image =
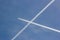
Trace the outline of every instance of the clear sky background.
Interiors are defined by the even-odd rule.
[[[0,40],[11,40],[17,33],[18,32],[28,23],[19,20],[16,18],[23,18],[29,20],[30,20],[38,13],[52,0],[0,0]],[[31,25],[33,24],[29,25],[29,26],[22,34],[18,36],[15,40],[60,40],[60,33],[54,32],[47,29],[42,28],[35,25]],[[57,0],[45,10],[34,22],[44,25],[57,29],[59,29],[60,31],[60,0]]]

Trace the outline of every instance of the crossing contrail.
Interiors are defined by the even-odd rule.
[[[27,28],[31,23],[32,22],[39,16],[51,5],[55,0],[53,0],[50,2],[38,13],[31,21],[26,24],[28,25],[24,25],[26,26],[20,30],[11,40],[14,40],[15,39]]]

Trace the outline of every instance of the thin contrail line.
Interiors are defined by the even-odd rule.
[[[32,22],[42,13],[52,4],[55,0],[53,0],[47,4],[36,16],[28,23],[27,24],[24,28],[23,28],[10,40],[14,40],[15,39],[27,28],[31,23]]]
[[[47,29],[60,33],[60,30],[55,29],[47,26],[43,25],[33,22],[31,22],[27,20],[20,18],[18,18],[19,20],[30,23],[43,28]]]

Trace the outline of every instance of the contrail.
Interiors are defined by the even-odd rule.
[[[14,40],[15,39],[27,28],[31,23],[32,22],[40,15],[52,4],[55,0],[53,0],[47,4],[36,16],[28,23],[27,24],[27,25],[18,32],[11,40]]]
[[[31,22],[27,20],[20,18],[18,18],[19,20],[30,23],[43,28],[47,29],[60,33],[60,30],[55,29],[50,27],[45,26],[34,22]]]

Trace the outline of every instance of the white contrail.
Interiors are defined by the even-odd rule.
[[[31,22],[27,20],[20,18],[18,18],[19,20],[30,23],[38,26],[44,28],[54,31],[60,33],[60,30],[59,30],[46,26],[33,22]]]
[[[52,4],[55,0],[53,0],[47,4],[36,16],[28,23],[27,24],[24,28],[19,31],[11,40],[14,40],[15,39],[27,28],[31,23],[32,22],[41,14]]]

